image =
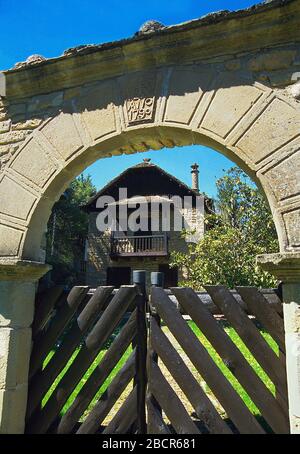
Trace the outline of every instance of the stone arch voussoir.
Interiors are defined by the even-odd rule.
[[[263,188],[273,212],[282,252],[300,248],[300,235],[298,227],[300,220],[300,150],[300,114],[298,102],[288,95],[278,94],[267,86],[253,81],[241,73],[216,73],[199,66],[177,67],[130,73],[126,75],[65,90],[56,113],[45,120],[33,131],[7,164],[0,176],[0,253],[1,257],[41,260],[40,241],[52,206],[72,178],[97,159],[114,154],[133,153],[150,149],[196,144],[205,144],[225,154],[248,172]]]

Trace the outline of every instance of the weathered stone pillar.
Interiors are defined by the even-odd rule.
[[[282,282],[283,294],[283,305],[285,333],[287,375],[288,385],[289,409],[291,433],[296,434],[300,434],[300,253],[283,253],[281,254],[274,254],[259,256],[257,261],[263,269],[273,274]]]
[[[28,380],[28,373],[31,345],[31,326],[33,319],[35,294],[37,281],[49,269],[47,265],[35,262],[0,259],[0,434],[18,434],[24,432],[25,413],[26,409]]]

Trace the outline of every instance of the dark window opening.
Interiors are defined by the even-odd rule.
[[[176,267],[172,268],[167,264],[160,264],[159,267],[159,272],[165,273],[164,274],[164,288],[175,287],[178,285],[178,268]]]
[[[116,287],[118,288],[122,285],[127,285],[131,283],[131,268],[129,267],[108,267],[107,270],[107,285],[111,285]]]

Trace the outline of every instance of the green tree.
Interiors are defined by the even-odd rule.
[[[275,279],[269,274],[264,272],[257,266],[255,261],[258,254],[277,252],[278,248],[277,236],[271,213],[267,201],[243,171],[238,168],[233,167],[222,177],[217,182],[217,191],[216,212],[208,215],[206,221],[210,227],[203,238],[196,244],[190,244],[188,253],[172,253],[172,266],[177,266],[183,270],[187,278],[182,284],[191,286],[196,289],[200,289],[205,284],[221,284],[232,288],[237,285],[252,285],[260,287],[270,287],[276,284]]]
[[[51,216],[48,223],[47,233],[46,258],[47,263],[51,264],[53,268],[51,272],[51,280],[56,283],[62,283],[71,285],[76,283],[79,274],[84,252],[84,243],[88,230],[88,216],[81,208],[96,191],[89,174],[87,177],[81,175],[73,180],[70,185],[62,195],[57,203],[53,207]]]

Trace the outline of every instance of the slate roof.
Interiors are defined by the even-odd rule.
[[[114,187],[118,187],[120,181],[127,177],[131,179],[136,175],[138,175],[142,169],[152,169],[156,171],[163,178],[167,181],[171,183],[178,188],[178,192],[183,193],[187,195],[195,196],[199,195],[198,192],[192,189],[186,184],[174,176],[167,172],[159,166],[151,162],[146,158],[143,162],[128,168],[113,179],[102,188],[93,196],[89,200],[86,204],[81,207],[86,211],[91,211],[95,207],[95,203],[98,198],[103,195],[107,195]],[[152,191],[151,195],[157,195],[156,191]],[[132,180],[133,187],[136,181]],[[137,189],[137,193],[133,195],[140,195]],[[177,195],[175,191],[172,195]]]

